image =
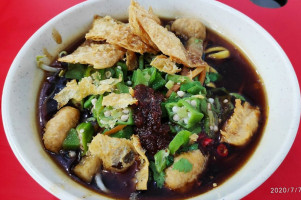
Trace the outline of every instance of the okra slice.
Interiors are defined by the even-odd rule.
[[[82,155],[85,155],[88,150],[88,143],[90,143],[94,134],[94,128],[92,124],[88,122],[86,122],[79,124],[76,128],[76,129],[80,143],[80,147],[82,151]]]
[[[176,102],[167,103],[165,106],[167,110],[168,115],[170,120],[171,121],[187,129],[191,128],[192,127],[196,124],[200,122],[204,115],[200,112],[194,107],[183,99]]]
[[[177,150],[182,146],[188,144],[189,140],[189,138],[192,134],[191,132],[186,130],[183,130],[177,133],[177,134],[170,143],[168,147],[170,152],[170,154],[174,155]]]
[[[157,170],[159,173],[163,171],[167,166],[168,158],[170,151],[169,153],[169,149],[165,149],[158,151],[154,156],[155,161],[155,165]]]

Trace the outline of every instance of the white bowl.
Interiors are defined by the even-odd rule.
[[[292,66],[286,55],[274,39],[262,28],[249,18],[237,11],[216,1],[200,0],[190,0],[186,1],[180,0],[154,0],[150,1],[144,0],[138,0],[145,7],[152,6],[155,13],[163,17],[191,16],[199,18],[209,27],[223,35],[237,45],[247,56],[256,67],[257,71],[264,81],[268,102],[268,119],[264,134],[252,156],[245,165],[222,185],[202,195],[195,197],[195,199],[238,199],[248,194],[265,181],[276,169],[287,154],[295,138],[300,118],[300,96],[298,82]],[[10,145],[17,158],[29,174],[41,185],[52,194],[61,199],[93,199],[106,198],[89,190],[72,180],[54,163],[43,149],[39,135],[36,121],[37,99],[41,82],[43,77],[43,72],[35,66],[35,56],[43,54],[43,48],[46,48],[51,55],[56,55],[75,39],[84,34],[91,24],[94,15],[110,15],[117,18],[123,18],[127,16],[127,10],[130,0],[99,0],[97,1],[86,1],[67,10],[55,17],[38,30],[25,44],[16,57],[10,69],[5,82],[2,100],[2,113],[5,131]],[[63,43],[59,45],[52,38],[53,27],[62,35]]]

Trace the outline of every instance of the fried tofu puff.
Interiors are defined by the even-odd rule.
[[[170,189],[179,191],[183,192],[188,190],[190,185],[193,184],[206,168],[208,158],[202,154],[203,153],[199,150],[196,150],[184,153],[183,153],[175,157],[174,164],[182,158],[184,158],[188,160],[193,166],[191,171],[189,172],[181,172],[177,170],[173,169],[173,165],[169,167],[165,170],[166,175],[165,180],[165,186]]]
[[[43,136],[43,141],[46,149],[53,152],[58,153],[62,146],[62,144],[68,133],[70,129],[75,127],[77,124],[79,120],[80,114],[79,110],[69,106],[66,106],[61,109],[55,114],[53,118],[48,121],[45,127],[45,132]]]

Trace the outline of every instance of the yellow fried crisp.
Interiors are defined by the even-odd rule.
[[[169,58],[163,55],[159,55],[154,58],[150,64],[151,65],[156,68],[160,71],[170,74],[174,74],[181,71],[176,65],[176,63],[174,62]]]
[[[145,150],[142,148],[139,137],[135,135],[132,135],[131,140],[134,147],[136,151],[139,155],[140,164],[139,167],[139,171],[135,173],[136,185],[136,189],[139,190],[147,190],[147,185],[149,174],[149,163],[148,159],[145,154]]]
[[[65,105],[69,102],[69,100],[73,99],[77,101],[81,101],[84,98],[90,95],[100,95],[106,92],[110,92],[114,89],[116,84],[122,80],[120,79],[116,79],[112,78],[98,82],[98,85],[93,84],[93,81],[91,77],[86,77],[82,79],[81,80],[81,81],[77,83],[77,81],[73,80],[67,83],[65,88],[63,88],[60,92],[56,94],[54,98],[58,103],[58,108],[59,108]]]
[[[145,11],[143,7],[142,7],[136,2],[132,0],[131,3],[131,5],[129,7],[129,22],[131,30],[142,39],[142,41],[150,46],[157,51],[159,51],[158,47],[156,45],[151,39],[139,23],[138,19],[137,18],[138,14],[149,18],[153,20],[158,24],[161,24],[161,22],[159,18],[155,15],[153,13],[152,9],[150,8],[148,12]]]
[[[126,56],[126,63],[127,69],[131,71],[137,68],[138,66],[137,56],[136,56],[135,52],[128,50],[127,49]]]
[[[136,190],[147,190],[147,185],[149,174],[149,162],[142,147],[138,136],[134,135],[131,137],[131,141],[124,138],[116,138],[112,137],[102,134],[97,134],[93,139],[89,146],[89,153],[94,156],[98,157],[102,161],[104,169],[115,172],[121,172],[125,171],[133,164],[135,160],[139,159],[138,171],[136,172],[134,181],[136,184]],[[121,164],[121,168],[116,167]]]
[[[129,140],[122,138],[116,138],[112,137],[102,134],[97,134],[93,139],[89,146],[89,150],[92,155],[96,156],[102,161],[104,169],[115,172],[122,172],[126,170],[132,165],[135,160],[135,153],[134,148],[130,140]],[[121,168],[116,166],[118,166],[121,164]]]
[[[129,19],[130,25],[135,34],[139,35],[141,38],[150,39],[158,48],[163,54],[170,56],[171,59],[176,62],[184,65],[188,67],[204,67],[205,63],[201,60],[190,60],[190,56],[180,40],[174,33],[169,31],[158,23],[158,22],[152,13],[147,11],[143,8],[136,2],[132,1],[130,6],[129,13]],[[144,36],[148,34],[148,37]]]
[[[93,23],[92,27],[86,35],[86,39],[88,39],[96,41],[102,41],[106,40],[108,43],[112,44],[117,45],[126,49],[143,54],[143,53],[148,52],[154,52],[154,50],[149,46],[142,41],[140,37],[134,34],[133,33],[129,25],[121,22],[114,19],[109,16],[102,17],[98,16],[96,16]]]
[[[103,97],[102,105],[105,106],[111,106],[116,109],[119,109],[128,107],[128,105],[131,105],[137,103],[137,99],[133,98],[129,93],[122,93],[118,94],[114,93],[110,93],[109,95]]]
[[[88,64],[92,65],[95,69],[102,69],[111,67],[118,61],[123,58],[126,51],[122,48],[118,46],[110,44],[98,44],[86,42],[83,43],[83,44],[76,49],[73,53],[58,59],[58,61],[62,62],[73,63]]]

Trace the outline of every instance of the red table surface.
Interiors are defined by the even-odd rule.
[[[82,2],[82,0],[53,0],[49,1],[33,0],[0,0],[0,38],[2,38],[0,53],[0,78],[1,92],[3,87],[6,75],[13,60],[20,49],[33,33],[50,19],[64,10],[78,3]],[[300,34],[301,30],[301,0],[288,0],[287,5],[279,9],[273,9],[263,8],[255,5],[249,0],[218,0],[238,10],[247,15],[267,30],[276,40],[285,51],[294,67],[296,73],[299,80],[301,79],[301,63],[300,54],[301,38]],[[38,185],[22,167],[12,152],[6,138],[2,122],[0,125],[0,156],[1,160],[0,171],[0,199],[21,199],[25,200],[46,199],[58,199]],[[245,200],[258,199],[301,199],[301,191],[278,194],[271,194],[271,188],[287,187],[301,187],[301,162],[300,158],[301,152],[301,137],[299,129],[296,139],[290,151],[285,159],[278,169],[273,173],[271,177],[258,188],[244,198]]]

